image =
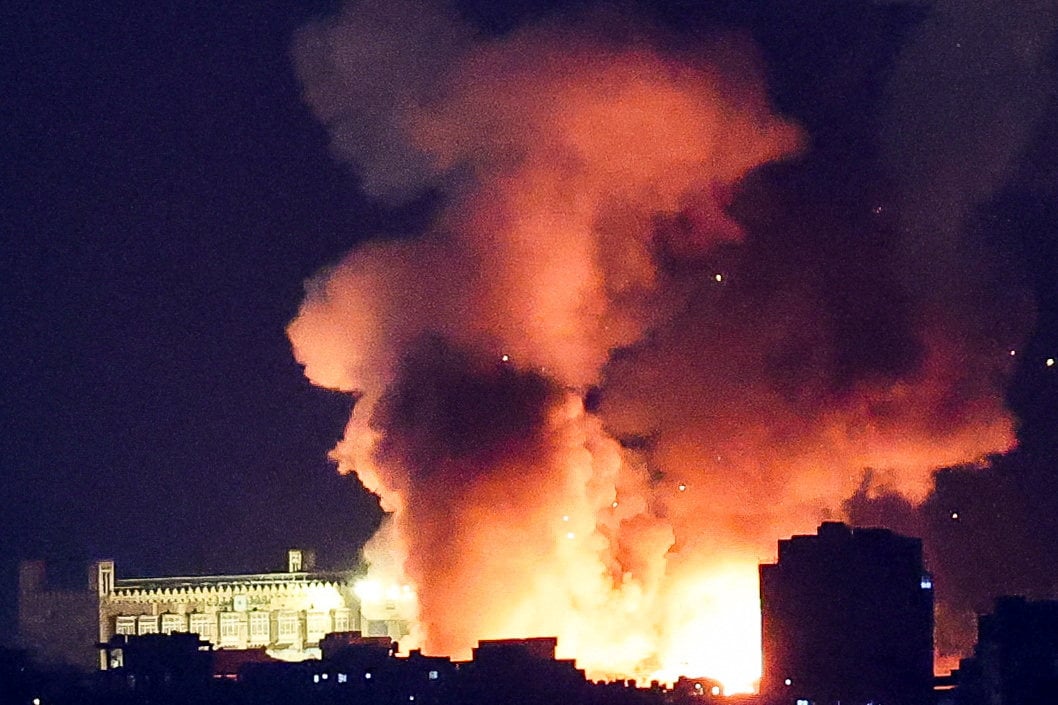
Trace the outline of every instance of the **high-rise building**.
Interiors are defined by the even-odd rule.
[[[762,693],[769,703],[796,705],[864,705],[874,702],[889,705],[920,705],[931,700],[933,674],[933,601],[932,578],[924,571],[921,542],[883,529],[853,528],[841,523],[823,522],[816,535],[799,535],[779,542],[777,563],[760,566],[763,661]]]

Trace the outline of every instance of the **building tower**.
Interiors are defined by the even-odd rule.
[[[816,535],[799,535],[779,542],[777,564],[760,566],[760,591],[762,616],[763,673],[761,690],[769,703],[796,705],[864,705],[875,701],[889,705],[917,705],[931,701],[933,673],[933,583],[923,566],[921,542],[883,529],[854,529],[840,523],[823,522]]]

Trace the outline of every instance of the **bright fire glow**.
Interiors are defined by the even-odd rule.
[[[760,615],[757,568],[755,564],[720,566],[703,571],[701,578],[691,581],[673,591],[674,609],[686,611],[686,624],[674,631],[670,644],[663,651],[663,666],[650,677],[670,683],[682,676],[711,678],[722,682],[726,694],[750,693],[756,690],[761,674]]]
[[[982,374],[978,351],[948,325],[913,330],[914,363],[851,365],[827,303],[835,299],[827,281],[777,260],[755,268],[768,238],[747,249],[732,206],[749,173],[804,148],[801,130],[771,111],[757,56],[738,38],[693,57],[549,26],[529,27],[480,43],[477,33],[421,11],[420,4],[393,0],[368,17],[353,11],[311,26],[298,39],[306,98],[332,130],[336,147],[354,155],[366,182],[385,185],[404,178],[445,190],[436,218],[418,237],[385,238],[365,244],[316,278],[287,334],[308,378],[319,385],[358,394],[352,416],[333,457],[342,472],[355,473],[391,515],[364,553],[372,568],[356,592],[367,605],[397,594],[417,618],[400,646],[465,659],[479,639],[557,635],[560,657],[573,658],[593,677],[673,680],[680,676],[717,678],[729,693],[750,691],[761,673],[757,559],[772,554],[777,539],[814,529],[820,518],[840,516],[845,500],[859,492],[889,491],[917,503],[931,492],[934,468],[974,461],[1014,443],[1013,422],[1003,405],[1002,374]],[[427,90],[416,93],[417,73],[396,86],[386,68],[435,66],[418,52],[401,52],[419,26],[425,48],[450,38]],[[356,115],[388,131],[359,144]],[[720,252],[730,253],[731,270],[701,269]],[[743,291],[744,271],[776,273]],[[360,109],[378,87],[385,87],[376,113]],[[990,347],[990,366],[1011,367]],[[909,304],[913,322],[929,318]],[[399,27],[400,37],[376,36]]]

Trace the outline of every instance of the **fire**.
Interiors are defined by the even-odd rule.
[[[650,677],[670,684],[680,676],[713,678],[723,684],[725,694],[751,693],[756,691],[761,674],[760,613],[757,567],[755,563],[722,565],[704,570],[701,576],[675,588],[671,597],[676,611],[686,611],[686,621],[674,630],[671,640],[662,650],[662,667]]]
[[[925,332],[903,322],[848,331],[827,314],[826,282],[782,254],[761,253],[729,211],[732,199],[754,171],[804,148],[800,130],[771,111],[754,51],[740,39],[719,41],[695,57],[595,35],[584,27],[530,27],[496,40],[478,40],[455,19],[396,1],[309,27],[298,39],[298,56],[308,100],[334,131],[337,148],[355,158],[368,187],[385,196],[429,183],[445,190],[444,206],[425,234],[363,245],[317,277],[288,332],[297,359],[315,384],[358,394],[354,413],[333,455],[341,471],[355,473],[391,515],[366,550],[371,580],[360,587],[368,599],[396,584],[415,625],[402,647],[465,658],[478,639],[558,635],[560,655],[576,659],[592,676],[671,680],[681,675],[719,679],[729,693],[753,690],[761,669],[757,563],[771,555],[777,538],[811,529],[857,491],[890,490],[919,501],[929,491],[932,468],[1010,447],[1013,426],[1002,404],[1000,360],[988,376],[966,368],[976,351],[942,320]],[[881,336],[880,353],[863,354],[856,335]],[[375,121],[356,123],[366,95]],[[422,44],[401,51],[417,31]]]

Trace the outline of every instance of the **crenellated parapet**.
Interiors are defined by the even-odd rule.
[[[129,635],[183,632],[196,633],[219,648],[267,648],[289,660],[318,655],[318,644],[327,633],[360,630],[362,621],[360,603],[354,589],[355,573],[292,571],[285,573],[118,579],[112,576],[107,589],[99,594],[100,636],[103,642],[115,634]],[[291,554],[290,568],[312,568],[314,560],[310,553],[299,558]]]

